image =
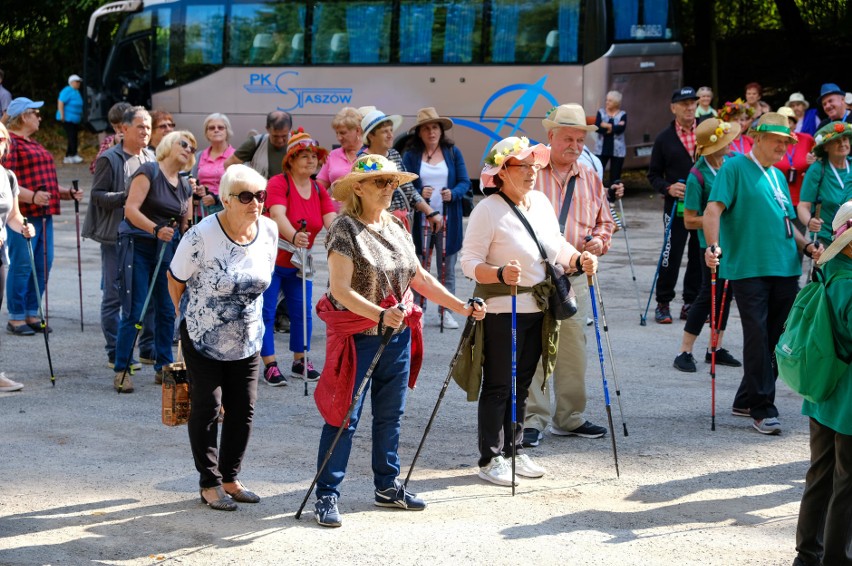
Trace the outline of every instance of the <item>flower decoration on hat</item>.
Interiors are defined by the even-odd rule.
[[[356,171],[365,172],[374,172],[382,170],[383,167],[381,163],[377,161],[370,157],[369,156],[366,160],[361,160],[356,164],[355,169]]]
[[[754,116],[754,109],[746,105],[745,101],[740,98],[738,98],[732,102],[728,100],[718,111],[718,118],[726,122],[734,120],[743,113],[750,118]]]
[[[824,127],[820,131],[814,138],[817,145],[823,145],[842,135],[846,135],[847,136],[852,135],[852,124],[840,122],[835,122]]]
[[[504,163],[507,158],[519,153],[529,147],[529,140],[525,137],[521,137],[515,141],[513,145],[500,150],[495,146],[489,153],[485,160],[485,163],[490,166],[499,167]]]

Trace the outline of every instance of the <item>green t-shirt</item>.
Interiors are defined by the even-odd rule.
[[[808,169],[803,180],[800,196],[800,201],[815,203],[818,195],[822,202],[820,217],[823,221],[823,225],[817,237],[826,247],[832,242],[832,222],[840,206],[852,198],[852,158],[847,158],[847,168],[834,171],[826,158],[814,163]],[[815,213],[815,205],[811,206],[811,213]]]
[[[736,154],[725,162],[719,171],[708,200],[722,203],[726,207],[720,218],[720,244],[724,255],[720,263],[719,273],[721,278],[733,280],[770,276],[795,277],[802,273],[794,237],[787,237],[785,217],[791,218],[790,227],[795,216],[785,176],[773,166],[765,170],[747,155]],[[773,179],[774,189],[768,178]]]
[[[852,365],[839,382],[836,389],[828,399],[819,403],[803,401],[802,414],[813,418],[822,424],[844,435],[852,435],[852,421],[849,417],[852,412]],[[852,354],[852,301],[848,301],[852,293],[852,280],[835,279],[829,286],[827,292],[834,315],[835,346],[841,345],[836,353],[842,358]],[[852,272],[852,259],[839,253],[822,267],[826,278],[839,271]]]
[[[693,168],[699,171],[700,176],[703,180],[703,186],[700,178],[691,171],[687,179],[684,200],[684,208],[689,210],[696,211],[699,216],[703,216],[715,179],[717,172],[713,170],[702,156],[698,160]],[[698,229],[697,232],[700,244],[702,249],[706,249],[707,245],[704,235],[703,229]]]

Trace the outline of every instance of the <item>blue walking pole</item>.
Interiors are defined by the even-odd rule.
[[[512,439],[511,443],[512,455],[512,496],[515,496],[516,456],[516,444],[515,440],[517,425],[517,400],[516,396],[517,390],[516,384],[517,370],[517,285],[511,286],[511,303],[512,307],[511,318],[512,352],[511,375],[511,405],[512,427]]]
[[[605,369],[605,365],[599,323],[593,276],[587,276],[587,280],[590,292],[593,314],[598,353],[602,377],[605,405],[607,414],[614,459],[617,477],[620,477],[617,455],[617,452],[612,414]]]
[[[666,249],[668,246],[670,233],[674,216],[675,216],[678,202],[676,199],[670,213],[669,220],[666,227],[664,240],[659,259],[657,268],[654,277],[645,310],[643,315],[640,315],[640,326],[647,326],[647,316],[650,304],[654,291],[662,264],[663,259]]]
[[[55,387],[55,378],[49,346],[48,332],[44,312],[41,292],[38,285],[38,280],[36,267],[32,245],[30,238],[25,237],[30,261],[34,284],[38,302],[38,312],[40,319],[40,324],[44,338],[46,351],[50,373],[51,384]],[[23,221],[24,226],[28,225],[25,217]]]

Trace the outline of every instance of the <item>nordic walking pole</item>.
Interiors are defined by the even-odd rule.
[[[821,197],[817,196],[816,200],[814,217],[820,220],[821,213],[822,201]],[[809,265],[807,280],[806,283],[811,281],[814,268],[814,262],[813,258],[810,258]],[[818,232],[810,232],[811,242],[816,244],[817,240]]]
[[[121,393],[123,389],[123,384],[130,366],[134,349],[140,333],[148,306],[154,289],[164,254],[167,246],[171,242],[160,242],[159,238],[155,238],[156,245],[160,245],[160,249],[155,267],[138,322],[135,325],[135,334],[125,367],[122,374],[117,393]],[[173,218],[168,225],[174,226],[175,222]]]
[[[511,335],[512,339],[511,360],[511,406],[512,428],[512,441],[511,445],[512,453],[512,496],[515,496],[516,458],[516,442],[517,414],[516,410],[517,402],[516,396],[517,360],[517,285],[511,285]]]
[[[618,404],[620,414],[623,428],[623,433],[626,438],[629,435],[622,407],[620,387],[615,368],[614,356],[612,350],[605,310],[601,289],[598,280],[596,273],[594,276],[595,286],[598,292],[598,299],[601,310],[601,315],[606,343],[612,369],[613,379],[615,386],[616,397]]]
[[[81,257],[81,239],[80,222],[79,201],[74,199],[76,230],[78,269],[78,283],[79,291],[80,313],[80,324],[81,332],[85,331],[84,330],[83,305],[82,282]],[[76,193],[80,190],[78,186],[79,181],[75,179],[76,180],[72,180],[72,193]]]
[[[595,294],[595,288],[593,276],[587,275],[587,281],[590,291],[596,337],[599,360],[602,375],[602,379],[605,403],[612,444],[613,454],[617,476],[620,477],[620,473],[618,463],[617,452],[609,393],[606,378],[604,356],[602,346],[597,306]]]
[[[629,241],[628,228],[621,198],[618,198],[617,200],[622,221],[622,226],[624,233],[628,257],[637,303],[638,310],[641,312],[641,304],[640,293],[637,279],[635,273],[633,260]],[[644,319],[640,315],[640,325],[644,325],[642,323]]]
[[[43,312],[43,317],[45,321],[45,326],[42,330],[47,331],[47,324],[49,324],[49,312],[48,289],[48,273],[47,230],[47,220],[46,216],[42,216],[42,231],[43,253],[43,270],[45,282],[44,289]],[[49,195],[47,192],[46,186],[42,185],[37,188],[36,192],[40,191],[44,191]]]
[[[302,266],[300,270],[302,290],[302,307],[303,339],[303,368],[304,396],[308,396],[308,370],[307,345],[308,341],[307,332],[307,304],[306,281],[306,265],[307,257],[306,248],[299,249]],[[305,219],[300,220],[298,232],[305,231],[307,223]]]
[[[441,246],[440,255],[441,253],[441,281],[442,287],[445,283],[446,275],[446,244],[447,238],[446,215],[446,208],[445,204],[442,204],[442,214],[443,224]],[[444,313],[445,311],[443,306],[438,306],[438,312],[440,320],[440,333],[444,333]]]
[[[415,454],[405,480],[402,486],[407,487],[413,471],[432,425],[449,384],[456,364],[461,355],[462,348],[473,329],[475,321],[472,315],[467,317],[467,321],[462,333],[459,345],[450,363],[449,369],[436,403]],[[482,306],[485,302],[477,296],[468,300],[468,306],[476,304]]]
[[[647,316],[650,304],[658,278],[665,252],[669,242],[669,238],[673,220],[676,213],[677,203],[677,199],[675,199],[670,214],[669,220],[666,227],[663,245],[661,250],[657,268],[653,280],[645,310],[643,315],[640,315],[640,326],[647,326]]]
[[[717,270],[715,266],[711,268],[711,320],[710,324],[711,332],[711,366],[710,370],[711,380],[711,431],[716,431],[715,420],[715,386],[716,354],[718,339],[717,340],[716,317],[716,300]],[[715,253],[716,246],[714,244],[711,248],[711,253]]]
[[[40,318],[40,324],[44,338],[50,373],[51,384],[55,387],[55,376],[52,364],[52,360],[50,352],[47,325],[44,314],[42,298],[38,283],[37,272],[31,240],[31,238],[25,238],[27,246],[38,303],[38,311]],[[28,225],[25,217],[23,221],[24,226]]]
[[[433,243],[429,220],[424,215],[423,222],[422,252],[423,256],[422,265],[426,273],[430,272],[431,264],[431,259],[432,243]],[[425,309],[426,301],[425,297],[421,293],[420,298],[420,305],[421,309]]]
[[[309,488],[306,493],[304,498],[295,515],[295,519],[299,519],[310,495],[320,476],[329,461],[338,442],[343,432],[347,427],[356,406],[370,381],[373,372],[386,346],[389,342],[394,332],[394,328],[388,326],[382,335],[382,339],[374,357],[364,376],[360,385],[356,392],[344,418],[322,462],[315,475]],[[404,312],[405,308],[400,302],[395,306]]]

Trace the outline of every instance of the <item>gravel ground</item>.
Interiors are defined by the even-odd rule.
[[[796,518],[808,460],[807,421],[799,412],[800,399],[779,382],[777,399],[784,431],[780,437],[764,437],[750,428],[750,420],[730,416],[730,406],[742,372],[729,368],[717,368],[717,431],[710,432],[710,368],[701,361],[698,374],[679,373],[672,366],[683,324],[640,326],[623,233],[617,234],[611,253],[602,261],[600,277],[615,360],[606,362],[621,475],[616,477],[610,439],[545,438],[530,454],[548,470],[543,479],[522,481],[515,494],[476,478],[476,407],[451,383],[409,486],[430,504],[422,514],[373,506],[367,422],[358,433],[341,499],[342,529],[324,529],[313,523],[312,498],[301,521],[293,517],[314,475],[321,418],[299,379],[282,389],[260,384],[254,430],[240,479],[264,498],[259,505],[242,505],[236,513],[215,513],[198,502],[197,480],[184,427],[168,428],[160,424],[160,393],[149,365],[136,375],[136,393],[119,396],[114,392],[99,327],[99,247],[92,241],[82,242],[85,331],[80,331],[73,206],[63,202],[63,215],[56,219],[56,257],[49,287],[51,350],[57,385],[52,388],[42,339],[2,335],[0,366],[10,377],[27,384],[22,392],[0,395],[3,430],[0,457],[0,564],[347,564],[451,564],[464,562],[610,565],[779,565],[793,562]],[[408,397],[400,450],[405,475],[444,380],[461,330],[439,332],[432,314],[426,330],[427,359],[417,387]],[[624,199],[643,310],[661,242],[661,201],[646,193]],[[588,331],[587,418],[601,425],[607,422],[593,328]],[[734,307],[725,346],[741,358],[742,330]],[[92,176],[81,166],[60,166],[61,183],[77,177],[87,192]],[[315,317],[314,358],[323,365],[324,325]],[[473,286],[458,273],[458,290],[463,297]],[[278,352],[286,351],[288,334],[277,334]],[[322,271],[316,281],[323,287],[327,272]]]

